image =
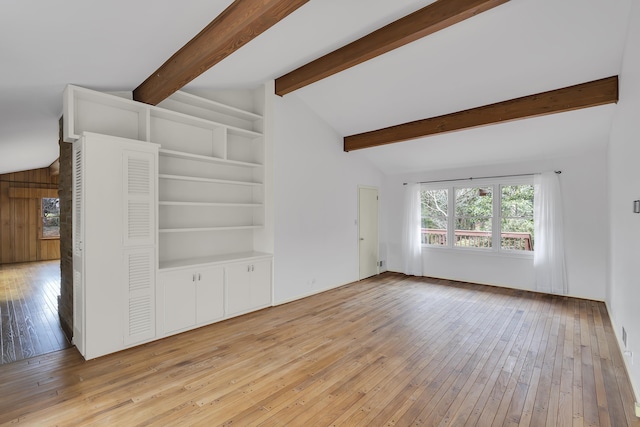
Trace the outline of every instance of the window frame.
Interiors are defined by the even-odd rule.
[[[44,207],[44,203],[45,199],[58,199],[58,221],[60,222],[60,216],[61,212],[59,207],[60,201],[59,197],[41,197],[40,200],[40,237],[39,235],[40,240],[60,240],[60,224],[58,226],[58,236],[45,236],[44,233],[45,229],[44,222],[45,216]]]
[[[423,250],[434,250],[473,253],[514,257],[533,258],[535,247],[531,251],[501,248],[502,192],[502,186],[534,185],[533,175],[500,178],[460,180],[445,182],[421,184],[421,191],[430,190],[447,190],[448,198],[448,211],[447,224],[446,245],[422,243]],[[487,248],[455,246],[455,223],[456,219],[455,208],[455,192],[457,188],[468,188],[471,187],[492,187],[493,198],[492,203],[491,235],[492,247]]]

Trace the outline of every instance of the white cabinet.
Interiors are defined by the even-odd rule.
[[[156,268],[155,224],[157,145],[115,137],[89,133],[85,133],[74,144],[74,171],[73,175],[74,195],[73,213],[74,293],[74,342],[83,356],[88,359],[100,356],[155,337],[155,274]]]
[[[231,316],[258,309],[271,305],[272,298],[271,285],[271,260],[261,260],[257,261],[230,264],[225,267],[226,277],[225,288],[226,286],[226,312],[227,316]]]
[[[271,258],[273,219],[264,212],[273,195],[264,189],[271,177],[271,167],[263,133],[267,128],[262,115],[183,92],[177,92],[155,107],[124,98],[69,85],[64,92],[64,141],[73,142],[76,167],[74,186],[74,342],[87,359],[271,305],[272,301]],[[264,112],[273,87],[238,94],[238,102]]]
[[[214,266],[195,269],[191,268],[160,272],[159,283],[162,294],[163,331],[165,335],[205,324],[211,323],[224,317],[224,297],[223,268],[219,266]]]

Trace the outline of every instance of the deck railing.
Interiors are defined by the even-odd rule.
[[[454,236],[455,236],[454,246],[485,248],[491,247],[492,243],[492,239],[491,232],[485,231],[461,230],[455,230]],[[501,247],[505,249],[529,251],[534,250],[530,233],[522,232],[503,232],[501,235]],[[432,245],[447,245],[447,231],[442,229],[432,229],[422,228],[422,243]]]

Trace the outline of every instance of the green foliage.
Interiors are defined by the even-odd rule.
[[[493,209],[493,187],[470,187],[468,188],[455,188],[455,195],[456,230],[491,231],[491,221]]]
[[[522,185],[518,186],[502,186],[502,230],[505,232],[525,232],[529,233],[533,236],[534,227],[533,222],[533,202],[534,190],[532,185]]]
[[[502,186],[502,217],[533,217],[533,204],[534,190],[532,185],[520,185],[518,186]]]

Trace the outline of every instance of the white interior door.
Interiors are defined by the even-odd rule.
[[[378,192],[377,188],[365,187],[359,187],[358,192],[358,227],[359,249],[359,278],[362,279],[378,274],[379,243],[378,230]]]

